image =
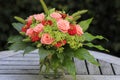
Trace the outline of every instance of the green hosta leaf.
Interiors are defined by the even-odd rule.
[[[82,27],[83,31],[86,31],[89,27],[90,23],[92,22],[93,18],[92,18],[82,21],[79,23],[78,24]]]
[[[88,43],[84,44],[85,46],[92,47],[96,48],[100,50],[104,50],[108,52],[110,52],[108,50],[104,48],[100,45],[95,45],[91,43]]]
[[[69,58],[65,58],[63,64],[63,65],[68,72],[73,76],[74,76],[75,79],[76,75],[75,77],[76,69],[75,64],[73,60]]]
[[[18,21],[24,24],[27,22],[22,18],[17,16],[13,17]]]
[[[12,43],[22,41],[23,37],[21,36],[12,36],[8,38],[8,43]]]
[[[13,43],[9,48],[11,50],[12,50],[16,51],[23,50],[28,46],[26,43],[20,42],[15,42],[17,43]]]
[[[42,60],[47,56],[50,54],[52,54],[50,50],[45,49],[41,47],[39,49],[39,55],[41,60]]]
[[[86,60],[92,63],[92,64],[99,65],[99,64],[95,59],[88,51],[89,50],[83,49],[85,48],[81,48],[77,50],[76,49],[74,56],[79,59],[82,60],[80,59],[85,60]]]
[[[95,36],[94,36],[91,34],[86,32],[86,33],[83,34],[84,38],[85,36],[85,41],[91,41],[95,39],[106,39],[104,37],[99,35]]]
[[[22,28],[24,25],[25,24],[17,23],[12,23],[13,27],[19,32],[20,32]]]
[[[25,48],[23,55],[27,54],[32,51],[36,50],[36,48],[31,46],[29,46]]]

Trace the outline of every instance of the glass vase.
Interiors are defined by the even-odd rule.
[[[55,72],[43,72],[42,75],[42,80],[65,80],[65,73],[61,72],[53,73]]]

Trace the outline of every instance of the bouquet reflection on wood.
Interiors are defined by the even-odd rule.
[[[34,14],[30,16],[26,19],[25,20],[19,17],[15,16],[15,19],[21,23],[14,23],[12,24],[15,29],[21,34],[19,35],[10,37],[8,43],[11,43],[11,45],[9,48],[9,49],[17,51],[20,50],[24,50],[24,54],[26,54],[34,50],[38,49],[38,52],[40,56],[40,73],[46,73],[50,72],[54,73],[54,78],[58,78],[57,73],[59,72],[64,73],[65,70],[67,70],[74,78],[76,80],[76,71],[75,64],[73,58],[77,58],[81,60],[86,60],[98,66],[99,66],[99,64],[89,52],[85,48],[85,46],[89,47],[93,47],[98,49],[100,50],[104,50],[108,51],[101,46],[92,44],[92,41],[96,39],[103,39],[105,38],[99,35],[95,36],[85,31],[88,29],[88,28],[93,18],[92,18],[78,22],[77,22],[79,18],[80,20],[81,15],[87,12],[87,10],[81,10],[72,14],[72,15],[69,14],[64,11],[60,11],[55,9],[56,8],[48,9],[47,7],[43,0],[40,0],[44,10],[44,13]],[[49,77],[48,75],[47,78]]]

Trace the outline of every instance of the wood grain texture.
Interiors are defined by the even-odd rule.
[[[99,60],[100,66],[101,71],[103,75],[114,75],[111,65],[111,64],[101,60]]]
[[[120,58],[110,55],[109,55],[106,53],[99,52],[95,51],[91,51],[89,50],[90,53],[97,59],[102,60],[106,62],[116,64],[120,66]]]
[[[46,79],[42,79],[44,78],[40,75],[0,75],[0,80],[44,80]],[[104,76],[98,75],[77,75],[77,80],[120,80],[120,76],[106,76],[102,75]],[[73,80],[72,76],[68,75],[66,75],[65,78],[65,80]],[[63,79],[62,78],[62,80],[63,80]]]
[[[31,74],[39,74],[39,70],[31,70],[25,69],[27,70],[22,69],[24,70],[20,69],[22,70],[0,70],[0,75],[7,75],[5,76],[10,75],[17,75],[15,74],[23,75],[28,74],[26,75]]]
[[[118,65],[112,64],[113,67],[116,75],[120,75],[120,66]]]
[[[76,67],[77,73],[79,75],[83,75],[88,74],[86,66],[85,61],[77,60],[79,59],[74,59]]]
[[[2,65],[0,66],[0,70],[30,70],[39,69],[39,66],[34,66],[36,65],[30,66],[16,66],[10,65],[6,66]]]
[[[100,75],[100,72],[99,67],[92,64],[88,62],[87,61],[87,65],[89,72],[90,75]]]
[[[23,51],[17,52],[13,53],[15,52],[9,51],[2,51],[4,52],[0,52],[0,80],[43,80],[40,74],[40,76],[38,75],[39,73],[39,56],[36,51],[33,52],[24,56],[22,55]],[[95,53],[95,57],[100,59],[99,61],[101,65],[100,68],[88,62],[86,63],[85,61],[81,61],[77,59],[75,59],[75,63],[77,68],[77,80],[120,80],[120,68],[119,61],[120,59],[116,57],[110,56],[111,57],[109,58],[109,55],[107,55],[107,56],[101,53],[93,51],[94,52],[90,52],[93,53],[93,57]],[[66,79],[64,80],[73,80],[71,76],[69,75],[65,75]],[[112,59],[109,59],[111,58],[115,59],[112,61],[111,61]],[[113,74],[113,73],[115,70],[115,73],[116,75]],[[111,67],[111,62],[112,63],[115,63],[113,64],[112,65]],[[115,61],[118,60],[117,62],[112,62]],[[101,75],[101,71],[102,73],[104,75]],[[6,54],[3,55],[3,53],[4,53]],[[7,56],[4,55],[8,54]],[[114,69],[114,71],[112,70]],[[11,57],[8,57],[9,56]],[[116,65],[117,64],[119,65]]]
[[[105,61],[109,63],[111,63],[115,64],[120,65],[120,58],[106,54],[101,52],[93,51],[89,50],[90,53],[97,59],[99,59]],[[23,51],[16,52],[12,51],[1,51],[0,54],[0,59],[2,59],[7,58],[7,57],[16,55],[16,57],[24,56],[22,55]],[[30,56],[34,57],[32,56],[40,58],[39,57],[37,53],[38,50],[34,50],[36,51],[30,52],[33,54],[25,55],[25,57],[29,57],[27,56],[32,57]],[[35,54],[36,54],[36,55],[35,56]]]
[[[24,66],[27,65],[25,66],[34,65],[39,65],[39,61],[34,61],[30,60],[32,61],[0,61],[0,65],[11,65],[15,66],[16,65],[20,66]]]

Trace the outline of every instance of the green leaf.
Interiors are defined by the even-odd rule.
[[[66,47],[64,50],[64,56],[68,58],[72,59],[73,56],[74,58],[74,49],[73,51],[70,47]]]
[[[81,16],[78,16],[74,17],[73,21],[76,21],[81,18]]]
[[[8,38],[8,43],[12,43],[22,41],[23,37],[21,36],[12,36]]]
[[[31,39],[28,37],[22,40],[24,42],[31,42]]]
[[[87,52],[89,51],[83,48],[79,48],[81,49],[76,50],[74,56],[79,59],[82,60],[80,59],[84,60],[88,60],[87,61],[91,62],[91,63],[99,66],[99,64],[95,59],[89,52]]]
[[[106,39],[104,37],[99,35],[95,36],[94,36],[91,34],[87,32],[83,34],[83,37],[85,37],[85,41],[91,41],[95,39],[101,39],[99,40],[104,39]]]
[[[108,50],[104,48],[100,45],[95,45],[91,43],[88,43],[84,44],[85,46],[92,47],[96,48],[100,50],[104,50],[108,52],[110,52]]]
[[[22,18],[17,16],[13,17],[18,21],[24,24],[27,22]]]
[[[36,48],[31,46],[29,46],[25,48],[23,55],[30,53],[32,51],[36,50]]]
[[[50,54],[52,54],[50,50],[47,50],[41,47],[40,46],[39,51],[40,60],[42,60],[47,56]]]
[[[13,27],[19,32],[20,32],[22,28],[24,25],[25,24],[17,23],[12,23]]]
[[[73,60],[74,59],[66,58],[65,57],[63,64],[63,65],[68,72],[75,78],[76,78],[75,73],[76,73],[76,69],[75,64]]]
[[[82,27],[83,31],[86,31],[89,27],[90,23],[92,22],[93,18],[92,18],[82,21],[79,23],[78,24]]]
[[[62,60],[58,58],[57,55],[54,54],[52,57],[52,58],[50,62],[51,66],[53,69],[54,70],[55,70],[59,67],[61,67],[61,63],[60,60]]]
[[[53,9],[49,9],[49,15],[54,12],[55,12],[55,8],[51,8]],[[49,19],[51,19],[50,15],[49,18],[47,17]]]
[[[62,63],[64,59],[64,54],[62,53],[57,53],[57,57],[61,60]]]
[[[15,42],[17,43],[13,43],[9,48],[11,50],[12,50],[16,51],[23,50],[28,46],[26,43],[20,42]]]
[[[40,2],[43,8],[45,13],[47,14],[48,13],[48,9],[44,1],[45,0],[40,0]]]
[[[77,16],[79,16],[87,12],[89,10],[81,10],[79,11],[78,11],[72,14],[72,16],[73,18]]]

